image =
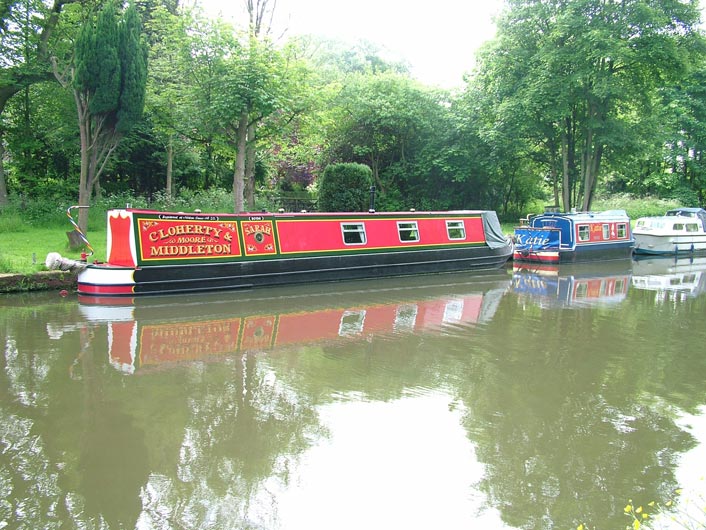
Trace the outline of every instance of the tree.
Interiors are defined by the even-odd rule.
[[[64,6],[78,0],[55,0],[49,9],[42,1],[3,0],[0,4],[0,71],[0,208],[7,204],[8,200],[5,172],[3,164],[4,156],[4,130],[2,118],[8,101],[16,94],[36,83],[49,81],[53,78],[50,60],[49,42]]]
[[[496,99],[495,120],[499,128],[509,125],[522,132],[528,142],[541,146],[546,154],[547,174],[555,175],[565,210],[577,205],[586,210],[590,209],[604,158],[614,156],[625,136],[630,134],[634,119],[646,111],[656,88],[670,84],[687,72],[700,40],[696,26],[699,14],[697,2],[656,2],[652,0],[626,0],[619,2],[600,0],[577,0],[570,2],[559,0],[508,0],[509,8],[498,21],[498,39],[483,53],[480,69],[487,89]]]
[[[275,110],[276,106],[269,103],[266,98],[258,100],[250,95],[255,94],[266,87],[267,79],[257,74],[263,72],[262,51],[266,54],[269,50],[265,42],[260,42],[263,37],[269,33],[276,4],[276,0],[270,8],[268,0],[247,0],[247,9],[249,18],[247,54],[248,58],[246,75],[250,78],[252,90],[243,99],[244,106],[241,111],[236,130],[236,143],[237,149],[233,184],[235,212],[243,211],[246,194],[251,210],[254,206],[254,183],[256,148],[255,147],[257,127],[256,123]],[[259,106],[259,116],[252,116],[256,111],[256,106]]]
[[[165,189],[167,196],[171,198],[174,193],[173,175],[174,171],[175,146],[184,145],[190,140],[199,141],[195,134],[195,121],[200,114],[192,105],[195,99],[189,95],[192,85],[191,81],[202,78],[195,67],[199,64],[197,50],[191,47],[192,41],[188,28],[195,25],[191,12],[185,11],[179,16],[160,6],[153,10],[146,24],[152,41],[149,60],[150,68],[146,92],[146,111],[154,122],[155,132],[163,143],[166,159]]]
[[[265,135],[281,135],[306,106],[305,85],[308,73],[298,60],[287,51],[278,50],[268,39],[259,39],[253,34],[249,34],[239,48],[239,53],[232,53],[223,59],[223,75],[218,78],[219,91],[215,94],[213,104],[214,122],[218,124],[224,139],[235,156],[233,179],[234,211],[239,212],[245,209],[246,198],[249,209],[254,207],[254,180],[256,163],[261,152],[258,140]]]
[[[318,206],[319,210],[336,212],[361,211],[366,211],[369,206],[370,187],[372,183],[372,176],[370,168],[362,164],[352,163],[329,164],[326,168],[319,185]]]
[[[388,178],[383,178],[387,170],[396,164],[405,164],[418,155],[424,141],[428,141],[435,132],[431,125],[433,116],[444,112],[443,106],[436,95],[405,76],[392,73],[378,74],[355,74],[347,77],[343,87],[335,101],[336,114],[332,121],[331,145],[328,157],[330,162],[343,160],[362,163],[370,166],[375,184],[382,194],[401,184],[397,179],[402,178],[398,173],[387,173]]]
[[[535,179],[540,151],[524,139],[522,131],[512,127],[512,121],[499,128],[493,117],[496,102],[472,79],[465,92],[454,100],[450,110],[452,115],[436,144],[432,145],[434,165],[444,178],[454,200],[463,199],[461,203],[449,203],[446,207],[471,207],[497,210],[501,215],[519,217],[530,200],[538,195],[539,182]]]
[[[134,5],[129,5],[120,18],[112,1],[104,6],[93,20],[87,21],[81,29],[76,42],[74,59],[66,76],[56,71],[57,78],[63,86],[72,88],[77,110],[81,144],[81,164],[79,188],[79,206],[89,206],[93,189],[98,187],[99,179],[119,142],[141,117],[143,111],[147,69],[147,48],[140,35],[141,25]],[[85,232],[87,228],[88,215],[86,209],[81,209],[79,217],[79,228]]]
[[[706,149],[706,65],[702,62],[691,75],[683,79],[681,83],[663,92],[665,113],[673,135],[665,142],[666,158],[669,163],[666,173],[675,177],[675,189],[670,190],[670,195],[677,197],[687,204],[703,204],[706,199],[706,160],[704,156]],[[694,196],[688,200],[688,195]]]
[[[72,97],[65,91],[57,89],[57,83],[45,82],[30,86],[8,102],[4,115],[6,131],[7,164],[7,182],[10,193],[28,200],[38,200],[54,204],[61,204],[74,195],[78,185],[79,168],[76,153],[78,142],[78,132],[75,125],[75,108]]]

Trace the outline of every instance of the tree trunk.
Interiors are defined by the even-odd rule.
[[[552,195],[554,200],[553,205],[557,207],[561,204],[560,199],[559,168],[558,170],[559,160],[559,150],[561,149],[561,145],[558,146],[551,138],[547,144],[547,147],[550,157],[549,169],[552,188]]]
[[[255,201],[254,197],[255,181],[256,155],[255,140],[255,125],[251,123],[248,127],[246,155],[245,180],[245,192],[248,208],[251,212],[255,210]]]
[[[569,138],[568,140],[569,133],[568,129],[569,125],[569,121],[567,118],[565,126],[567,128],[563,130],[561,139],[562,143],[562,192],[563,208],[565,212],[569,212],[572,206],[571,199],[571,184],[569,164]]]
[[[375,155],[371,155],[370,160],[373,179],[378,191],[383,194],[386,193],[386,188],[383,184],[379,176],[379,164],[378,159]]]
[[[173,195],[172,192],[172,183],[173,161],[173,137],[174,136],[170,135],[168,141],[167,150],[166,155],[167,153],[166,183],[165,189],[168,200],[171,201]]]
[[[8,194],[7,189],[4,166],[4,157],[5,153],[3,137],[5,132],[0,128],[0,209],[1,209],[9,204]]]
[[[89,180],[89,154],[90,120],[88,113],[87,105],[84,105],[79,93],[74,92],[78,116],[80,136],[80,169],[79,190],[78,205],[88,207],[90,203],[91,184]],[[78,224],[79,230],[85,234],[87,230],[88,216],[88,208],[79,208]]]
[[[94,197],[97,199],[101,199],[102,195],[102,191],[98,177],[97,177],[92,181],[94,182],[93,187],[93,192],[92,197]]]
[[[80,159],[79,206],[87,207],[79,209],[79,218],[78,225],[80,230],[85,234],[87,230],[88,216],[88,207],[91,202],[92,194],[94,187],[100,195],[99,178],[115,147],[119,144],[120,134],[105,135],[103,131],[105,117],[91,115],[89,108],[89,101],[87,96],[75,90],[74,94],[78,116],[81,148]]]
[[[590,211],[591,206],[597,185],[598,177],[602,155],[603,147],[604,146],[600,145],[587,147],[586,166],[584,193],[583,210],[586,211]]]
[[[244,211],[244,190],[245,168],[245,163],[247,144],[248,114],[247,109],[242,109],[237,131],[237,150],[233,181],[234,209],[235,213],[239,213]]]

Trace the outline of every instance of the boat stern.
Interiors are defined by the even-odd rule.
[[[134,294],[135,283],[134,276],[135,269],[127,267],[116,267],[111,265],[101,264],[90,264],[77,275],[78,295],[108,296],[128,296]]]
[[[560,231],[552,228],[538,228],[525,226],[515,228],[513,237],[514,245],[513,259],[519,261],[528,261],[546,263],[558,263],[560,259]]]

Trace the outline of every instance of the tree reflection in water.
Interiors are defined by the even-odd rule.
[[[697,443],[678,418],[702,407],[706,360],[700,353],[706,334],[701,323],[706,307],[704,296],[655,305],[653,293],[633,288],[615,304],[567,309],[529,300],[520,293],[480,289],[480,299],[462,304],[455,287],[434,310],[424,311],[412,300],[395,300],[396,309],[360,303],[345,314],[345,340],[272,345],[282,319],[257,320],[266,334],[253,334],[251,348],[176,362],[159,350],[135,350],[127,376],[107,354],[106,345],[116,338],[111,324],[87,322],[74,300],[17,297],[0,311],[3,351],[0,381],[0,521],[17,528],[286,528],[292,494],[313,481],[311,464],[323,448],[340,447],[333,460],[348,458],[352,447],[360,447],[377,467],[390,488],[423,490],[437,477],[429,465],[457,434],[449,425],[458,423],[467,442],[454,445],[459,462],[447,483],[455,485],[449,496],[466,495],[475,509],[458,516],[458,527],[483,521],[487,528],[572,528],[582,521],[601,527],[624,527],[623,509],[629,497],[638,504],[666,498],[677,485],[678,459]],[[439,396],[449,404],[444,416],[449,433],[427,447],[415,445],[418,455],[404,472],[384,472],[404,439],[439,430],[443,406],[427,417],[417,407]],[[375,481],[374,466],[366,473],[331,474],[331,492],[346,491],[351,506],[364,500],[365,481]],[[341,446],[339,435],[351,406],[369,420],[381,406],[388,412],[381,424],[360,422]],[[409,405],[419,412],[416,427],[410,418],[395,443],[390,425]],[[395,317],[396,326],[367,333],[377,314]],[[209,315],[187,315],[189,308],[175,308],[177,327]],[[131,328],[128,343],[157,335],[142,325]],[[415,324],[438,317],[446,320],[435,328],[415,329]],[[473,305],[475,320],[466,322],[461,316]],[[290,313],[303,312],[305,307],[288,302]],[[388,522],[394,519],[394,503],[389,503]],[[415,507],[433,509],[417,499]]]

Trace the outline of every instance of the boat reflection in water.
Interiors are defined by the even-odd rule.
[[[621,303],[626,297],[630,283],[630,260],[614,260],[605,262],[575,265],[535,265],[527,263],[515,263],[513,267],[512,290],[521,296],[525,296],[541,307],[546,308],[562,308],[583,307],[587,305],[608,305]]]
[[[511,283],[505,270],[486,273],[438,275],[346,283],[287,287],[247,292],[192,295],[188,297],[166,296],[110,299],[80,296],[80,310],[86,320],[96,326],[107,328],[108,353],[111,364],[122,372],[131,373],[145,368],[252,351],[269,351],[300,345],[364,339],[383,334],[442,332],[448,326],[485,323],[492,318],[500,300]]]
[[[695,257],[674,259],[674,257],[637,258],[633,263],[633,269],[632,286],[637,289],[655,291],[656,295],[655,300],[658,304],[668,300],[675,301],[698,297],[706,292],[706,257]]]

